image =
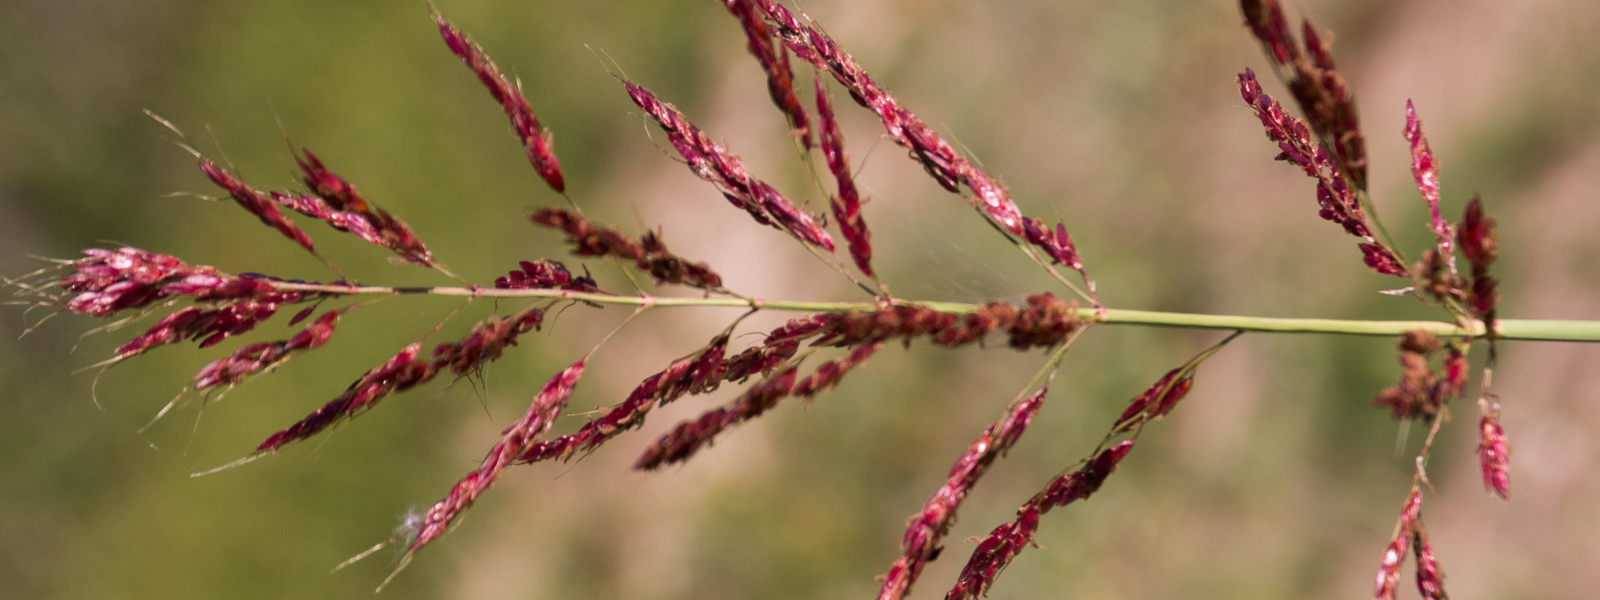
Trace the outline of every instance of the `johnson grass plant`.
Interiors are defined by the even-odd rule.
[[[727,236],[727,231],[671,231],[600,223],[584,213],[591,200],[563,175],[558,131],[542,121],[516,78],[538,78],[538,65],[503,66],[440,10],[428,7],[443,44],[488,93],[479,110],[500,109],[545,191],[526,215],[530,232],[565,243],[569,255],[505,259],[501,277],[477,282],[448,268],[482,258],[449,255],[359,189],[328,156],[290,146],[297,184],[287,188],[253,180],[164,117],[151,113],[215,189],[199,197],[243,208],[237,228],[257,220],[315,258],[323,270],[299,273],[231,272],[206,264],[207,259],[107,243],[6,282],[40,322],[59,311],[103,319],[96,331],[127,338],[105,360],[86,367],[99,375],[131,367],[144,354],[169,346],[208,348],[238,336],[251,339],[217,355],[134,430],[140,434],[188,410],[196,416],[229,393],[290,363],[315,363],[340,335],[340,322],[364,318],[373,306],[442,295],[458,302],[441,320],[387,323],[411,338],[296,421],[276,424],[230,462],[196,471],[194,477],[238,476],[294,446],[318,443],[339,427],[363,427],[370,411],[407,410],[394,401],[435,379],[486,387],[496,363],[536,342],[575,349],[576,361],[547,374],[520,417],[506,420],[477,463],[421,510],[340,567],[390,547],[398,554],[381,589],[461,528],[493,526],[462,517],[505,476],[536,462],[578,462],[627,436],[652,438],[632,462],[637,471],[661,471],[717,451],[717,442],[755,419],[805,419],[777,407],[821,399],[846,379],[871,377],[874,358],[914,346],[977,347],[1027,360],[1037,371],[981,402],[996,416],[958,455],[924,458],[951,465],[948,477],[906,521],[897,552],[883,554],[877,593],[882,600],[940,593],[954,599],[984,596],[1055,516],[1110,486],[1148,428],[1158,428],[1206,378],[1206,363],[1242,336],[1290,333],[1386,337],[1397,344],[1396,384],[1371,391],[1373,410],[1391,413],[1402,431],[1421,430],[1421,445],[1400,443],[1412,465],[1392,535],[1371,539],[1371,584],[1374,598],[1396,598],[1404,576],[1424,598],[1446,598],[1446,568],[1429,539],[1424,516],[1444,502],[1429,478],[1437,436],[1448,427],[1471,430],[1484,493],[1512,499],[1515,434],[1501,425],[1502,411],[1516,411],[1516,398],[1502,399],[1493,384],[1500,346],[1527,341],[1600,342],[1600,322],[1502,318],[1494,198],[1470,197],[1456,217],[1444,208],[1450,175],[1428,143],[1423,111],[1406,102],[1402,132],[1363,131],[1355,88],[1338,69],[1329,31],[1287,17],[1277,1],[1243,0],[1241,30],[1264,49],[1263,61],[1236,74],[1236,94],[1266,134],[1259,156],[1306,175],[1301,204],[1354,239],[1347,264],[1389,277],[1377,292],[1430,307],[1432,320],[1339,320],[1152,311],[1120,305],[1093,280],[1095,258],[1116,248],[1078,248],[1070,204],[1048,218],[1025,214],[999,175],[912,111],[917,99],[894,95],[824,27],[827,15],[808,15],[771,0],[722,1],[743,36],[807,177],[792,191],[761,178],[730,145],[601,52],[597,56],[651,128],[638,142],[658,146],[731,206],[701,203],[682,211],[742,211],[748,228],[789,238],[853,290],[854,296],[773,298],[748,294],[718,272],[719,256],[682,256],[670,249],[676,236]],[[980,303],[898,295],[894,274],[873,263],[898,248],[873,243],[874,199],[855,174],[871,140],[845,139],[838,118],[845,110],[860,110],[881,126],[881,155],[904,153],[950,196],[919,201],[970,204],[972,228],[984,229],[1016,249],[1012,259],[1048,274],[1049,288]],[[1147,374],[1148,387],[1134,391],[1083,456],[1059,457],[1059,472],[1036,474],[1036,494],[1015,498],[1016,514],[968,543],[949,537],[965,500],[1048,406],[1062,361],[1100,361],[1071,351],[1080,337],[1122,335],[1130,325],[1209,331],[1189,360]],[[723,329],[656,368],[626,393],[577,418],[571,406],[591,379],[612,377],[589,365],[598,356],[631,351],[613,338],[648,312],[718,311]],[[1428,244],[1384,227],[1383,208],[1416,198],[1384,198],[1369,186],[1369,146],[1401,146],[1427,217]],[[318,241],[345,234],[390,255],[393,263],[431,272],[436,283],[387,285],[342,263]],[[662,428],[648,418],[660,407],[731,387],[727,402]],[[601,336],[563,333],[571,321],[619,311],[627,315]],[[938,559],[962,565],[952,581],[923,578],[925,568]],[[491,314],[450,335],[461,315],[488,304]],[[747,318],[783,314],[776,326],[754,329]],[[471,198],[456,198],[457,219],[472,219]],[[275,318],[292,328],[286,336],[263,333]],[[1047,594],[1070,595],[1071,582],[1064,580]]]

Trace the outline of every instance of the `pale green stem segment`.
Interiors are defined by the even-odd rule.
[[[1099,323],[1277,333],[1309,333],[1393,337],[1412,330],[1427,331],[1443,337],[1482,336],[1485,332],[1482,322],[1473,321],[1464,328],[1458,324],[1439,321],[1356,320],[1254,317],[1114,309],[1080,308],[1080,319]],[[272,282],[278,290],[360,295],[424,294],[454,296],[510,298],[559,298],[603,304],[660,307],[729,307],[811,312],[862,312],[875,310],[883,305],[875,302],[821,302],[751,299],[727,297],[659,297],[644,295],[629,296],[546,289],[508,289],[453,287],[425,287],[405,288]],[[1600,342],[1600,321],[1534,320],[1502,319],[1496,321],[1500,340]],[[960,314],[975,312],[982,305],[966,303],[899,301],[903,304],[921,306],[942,312]]]

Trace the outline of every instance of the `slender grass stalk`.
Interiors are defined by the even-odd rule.
[[[1482,321],[1473,321],[1464,326],[1442,321],[1410,320],[1357,320],[1224,315],[1084,307],[1077,310],[1079,319],[1107,324],[1276,333],[1310,333],[1386,337],[1398,336],[1407,331],[1421,330],[1445,337],[1483,336],[1485,331]],[[503,298],[560,298],[600,304],[664,307],[730,307],[812,312],[867,312],[881,307],[878,302],[839,302],[720,297],[697,298],[617,295],[545,289],[490,289],[486,288],[351,286],[274,282],[279,291],[319,292],[352,295],[422,294]],[[1600,342],[1600,321],[1523,319],[1496,319],[1499,340]],[[982,305],[978,304],[934,301],[900,301],[904,304],[926,307],[940,312],[963,314],[975,313]]]

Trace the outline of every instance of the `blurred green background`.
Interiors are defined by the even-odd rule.
[[[206,2],[175,0],[8,0],[0,4],[0,273],[18,275],[92,245],[128,244],[239,272],[326,278],[318,264],[235,207],[168,193],[216,193],[143,108],[161,113],[260,187],[292,185],[287,135],[410,224],[457,273],[484,283],[526,258],[565,256],[559,240],[522,219],[527,209],[561,202],[539,183],[490,97],[439,40],[421,2]],[[97,322],[63,316],[18,339],[45,312],[6,307],[0,332],[0,598],[305,598],[366,596],[394,565],[388,552],[330,576],[328,568],[383,538],[471,469],[547,377],[576,359],[624,313],[572,307],[497,363],[482,384],[439,382],[393,399],[330,436],[232,471],[193,480],[188,473],[225,463],[342,390],[354,377],[428,331],[454,304],[445,299],[390,299],[347,315],[332,343],[196,412],[192,404],[139,437],[133,433],[200,368],[245,340],[202,351],[170,347],[101,376],[73,372],[105,357],[131,330],[81,338]],[[1067,221],[1109,304],[1126,308],[1338,318],[1435,318],[1415,302],[1374,293],[1391,282],[1365,272],[1352,242],[1316,216],[1310,183],[1280,163],[1232,84],[1236,71],[1266,66],[1231,2],[815,0],[803,6],[908,106],[1003,176],[1028,214]],[[386,598],[866,598],[897,554],[903,519],[918,510],[970,439],[995,418],[1043,358],[1004,350],[948,349],[890,349],[806,410],[796,402],[732,433],[684,467],[640,475],[627,465],[659,431],[732,395],[683,400],[582,462],[516,468],[383,593]],[[1399,374],[1391,340],[1259,335],[1244,338],[1206,365],[1183,408],[1151,429],[1099,496],[1046,518],[1038,542],[1001,577],[992,598],[1364,598],[1406,488],[1418,430],[1398,452],[1399,427],[1369,399]],[[1400,133],[1405,99],[1414,99],[1441,163],[1448,215],[1479,191],[1501,224],[1504,317],[1600,319],[1600,4],[1575,0],[1303,1],[1296,6],[1336,33],[1335,51],[1361,100],[1378,206],[1410,249],[1430,244]],[[742,155],[753,172],[818,208],[823,201],[800,166],[734,21],[711,0],[440,1],[438,6],[516,76],[555,139],[572,193],[594,217],[636,233],[659,225],[676,252],[711,262],[737,291],[772,298],[860,299],[854,290],[774,231],[755,226],[664,153],[605,66],[613,62]],[[1425,517],[1452,593],[1461,598],[1592,598],[1600,573],[1600,349],[1570,344],[1506,343],[1496,380],[1513,446],[1513,502],[1484,495],[1474,459],[1476,408],[1461,402],[1437,449]],[[1075,346],[1037,422],[967,501],[944,556],[926,571],[913,597],[940,598],[979,536],[1004,520],[1055,471],[1086,453],[1129,398],[1219,334],[1102,326]],[[879,269],[905,298],[974,301],[1056,288],[893,147],[869,115],[841,99],[843,126],[867,193]],[[714,335],[737,311],[680,308],[650,313],[600,354],[571,403],[574,415],[619,401],[636,382]],[[336,262],[367,283],[447,283],[312,223],[306,229]],[[479,302],[435,338],[454,339],[493,307]],[[279,320],[246,339],[277,339],[289,332]],[[606,285],[623,286],[613,267],[592,266]]]

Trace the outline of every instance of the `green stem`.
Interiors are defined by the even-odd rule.
[[[1435,321],[1310,319],[1199,314],[1119,309],[1079,308],[1079,319],[1114,325],[1137,325],[1197,329],[1233,330],[1273,333],[1314,333],[1390,337],[1412,330],[1424,330],[1444,337],[1481,336],[1485,333],[1482,322],[1472,321],[1466,328],[1454,323]],[[453,287],[413,287],[351,286],[273,282],[280,291],[298,291],[353,295],[428,294],[450,296],[510,298],[551,298],[577,300],[601,304],[660,307],[729,307],[811,312],[863,312],[875,310],[882,305],[875,302],[842,302],[767,300],[756,298],[710,297],[702,298],[630,296],[547,289],[508,289]],[[1600,342],[1600,321],[1498,319],[1499,340]],[[962,314],[975,312],[983,305],[966,303],[901,301],[905,304],[921,306],[947,313]]]

